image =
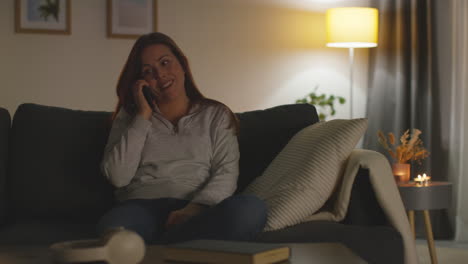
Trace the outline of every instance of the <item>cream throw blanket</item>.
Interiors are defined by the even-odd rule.
[[[351,152],[345,168],[341,184],[335,193],[335,202],[330,211],[320,211],[306,219],[305,221],[325,220],[336,221],[342,221],[346,215],[351,193],[352,186],[356,175],[360,167],[369,169],[369,177],[377,199],[384,212],[388,218],[392,226],[399,231],[403,239],[405,260],[405,264],[418,264],[415,243],[410,227],[406,212],[393,176],[391,168],[386,157],[379,153],[374,151],[360,149],[356,149]]]

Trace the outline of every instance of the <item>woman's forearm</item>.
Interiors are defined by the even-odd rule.
[[[115,187],[122,187],[128,185],[132,179],[134,177],[141,159],[141,153],[145,143],[146,137],[151,125],[151,122],[138,115],[133,118],[133,120],[126,126],[124,121],[120,124],[113,126],[105,151],[102,163],[102,169],[104,174]]]

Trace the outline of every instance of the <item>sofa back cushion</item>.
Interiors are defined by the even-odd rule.
[[[110,113],[106,112],[79,111],[33,104],[24,104],[19,106],[13,118],[10,143],[8,178],[8,202],[15,218],[36,217],[59,217],[93,221],[112,205],[113,198],[112,189],[101,174],[99,167],[108,133]]]
[[[267,109],[240,113],[238,115],[240,122],[239,146],[240,150],[240,173],[238,183],[237,193],[242,192],[246,187],[250,183],[257,177],[261,175],[266,168],[297,132],[306,127],[319,121],[315,106],[307,104],[293,104],[289,105],[283,105]]]
[[[8,150],[8,142],[11,123],[10,113],[4,108],[0,108],[0,225],[5,221],[6,213],[6,190],[5,186],[6,176],[7,158]]]
[[[16,111],[12,125],[8,185],[10,207],[16,217],[56,217],[94,220],[112,205],[113,198],[111,186],[102,175],[99,167],[110,128],[110,112],[80,111],[34,104],[22,104]],[[287,143],[294,134],[303,128],[318,121],[318,117],[314,106],[305,104],[293,104],[280,106],[264,110],[246,112],[237,114],[240,120],[239,146],[240,150],[240,174],[238,184],[238,192],[242,191],[255,177],[259,176]]]

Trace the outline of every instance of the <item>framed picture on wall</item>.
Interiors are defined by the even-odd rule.
[[[157,27],[157,0],[107,0],[107,30],[109,38],[137,38],[141,35],[152,32],[155,32]]]
[[[70,0],[15,0],[15,32],[20,33],[32,33],[55,34],[71,34],[71,11]]]

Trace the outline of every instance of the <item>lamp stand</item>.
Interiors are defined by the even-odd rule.
[[[354,117],[353,112],[353,74],[354,56],[354,48],[350,47],[349,50],[350,68],[350,117],[351,119]]]

